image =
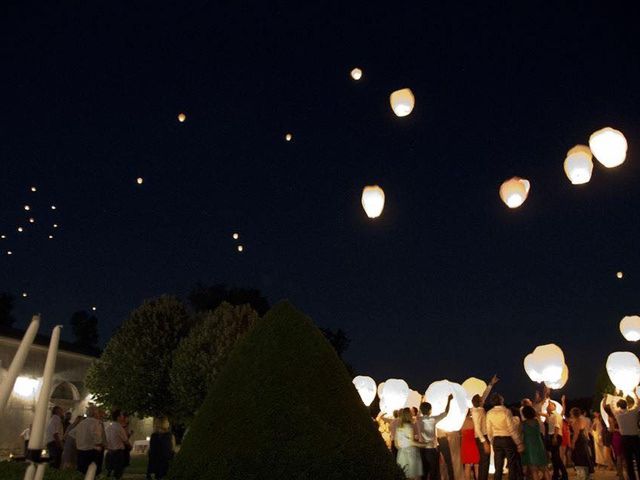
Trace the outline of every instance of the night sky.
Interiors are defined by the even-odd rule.
[[[532,2],[530,7],[485,4],[454,10],[420,1],[411,3],[301,2],[126,2],[17,2],[1,7],[0,215],[0,290],[18,294],[16,315],[22,328],[33,313],[42,312],[47,327],[68,321],[74,311],[96,307],[104,340],[143,299],[165,293],[184,295],[199,281],[260,288],[272,303],[287,297],[321,326],[344,329],[353,341],[346,357],[358,372],[376,378],[402,377],[421,393],[433,379],[502,376],[501,391],[514,399],[533,392],[522,366],[523,357],[541,343],[556,342],[563,348],[571,374],[565,392],[571,396],[592,395],[596,374],[611,351],[638,348],[624,341],[617,328],[622,316],[640,312],[638,230],[640,158],[640,66],[637,12],[613,1],[592,10]],[[625,164],[610,171],[595,161],[591,183],[573,187],[562,170],[566,151],[606,125],[622,130],[630,146]],[[501,182],[515,175],[531,180],[531,195],[521,208],[510,211],[497,196]],[[359,202],[362,186],[378,183],[386,192],[386,207],[380,219],[368,220]],[[417,103],[411,116],[398,119],[389,108],[389,93],[404,86],[413,89]],[[356,83],[348,74],[357,65],[364,77]],[[244,251],[238,254],[232,232],[239,232]]]

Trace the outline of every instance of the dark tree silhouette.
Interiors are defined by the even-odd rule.
[[[261,317],[269,310],[270,306],[268,301],[257,289],[243,288],[230,288],[223,284],[218,284],[211,286],[207,286],[199,284],[188,294],[188,299],[191,305],[196,312],[209,311],[214,311],[223,301],[235,306],[249,304]]]
[[[332,346],[340,358],[342,358],[343,353],[347,350],[350,344],[351,340],[347,336],[345,332],[340,328],[335,331],[329,328],[320,328],[322,333]]]
[[[97,348],[99,336],[98,331],[98,321],[96,317],[85,311],[78,311],[73,314],[70,320],[71,327],[74,338],[74,342],[77,346],[91,348]]]
[[[5,292],[6,293],[0,293],[0,327],[11,327],[15,321],[15,319],[12,315],[12,311],[14,307],[15,297],[9,293]]]

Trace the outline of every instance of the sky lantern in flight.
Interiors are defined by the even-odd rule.
[[[571,183],[575,185],[584,184],[589,182],[592,174],[593,167],[592,154],[590,148],[584,145],[576,145],[568,151],[564,164],[564,170]]]
[[[405,408],[414,408],[419,409],[420,405],[422,401],[422,396],[419,392],[414,390],[410,390],[404,405]]]
[[[561,378],[558,381],[554,382],[545,381],[545,386],[550,389],[554,390],[558,390],[563,388],[566,384],[568,380],[569,376],[569,371],[568,367],[565,363],[563,366]]]
[[[534,351],[525,357],[524,362],[524,367],[526,372],[532,381],[537,382],[546,382],[556,384],[561,381],[565,364],[564,355],[560,347],[554,344],[549,344],[538,346]]]
[[[136,183],[139,185],[142,185],[144,181],[145,180],[141,177],[139,177],[136,179]]]
[[[376,218],[380,216],[383,210],[385,202],[385,195],[383,189],[377,185],[365,186],[362,193],[361,202],[366,213],[369,218]]]
[[[468,410],[467,399],[467,393],[461,385],[447,380],[440,380],[432,383],[427,389],[424,395],[424,401],[429,402],[432,406],[432,415],[437,415],[445,411],[446,406],[449,394],[453,396],[448,415],[436,425],[440,429],[449,432],[460,430],[465,419]]]
[[[356,388],[365,406],[370,406],[376,396],[376,386],[375,382],[371,377],[365,376],[356,376],[352,382]]]
[[[627,149],[627,141],[623,134],[619,131],[610,127],[606,127],[595,132],[590,136],[589,145],[592,153],[601,164],[608,168],[613,168],[619,166],[625,161]]]
[[[406,382],[400,379],[388,379],[384,384],[381,390],[380,398],[384,403],[386,409],[385,413],[389,414],[396,410],[403,408],[409,393],[409,388]]]
[[[287,133],[285,136],[285,140],[288,142],[290,142],[292,139],[292,135],[291,133]]]
[[[186,121],[186,117],[185,113],[182,113],[182,112],[178,114],[177,118],[180,123],[184,123]]]
[[[399,117],[404,117],[410,114],[414,108],[415,102],[415,98],[411,89],[407,88],[402,88],[404,89],[397,90],[391,93],[390,97],[390,101],[391,107],[395,114]]]
[[[620,331],[625,339],[629,341],[636,342],[640,339],[640,316],[635,315],[631,316],[625,316],[621,321],[619,325]]]
[[[361,79],[363,73],[361,69],[357,67],[356,67],[351,70],[350,75],[352,79],[357,81]]]
[[[631,394],[640,382],[640,362],[637,356],[631,352],[615,352],[610,354],[607,360],[606,365],[607,372],[611,381],[616,388],[623,391],[627,395]]]
[[[462,383],[462,387],[467,394],[467,405],[470,409],[472,406],[471,400],[476,394],[482,396],[482,395],[487,387],[487,384],[482,380],[474,377],[470,377]]]
[[[528,180],[517,177],[510,178],[512,179],[504,181],[500,187],[499,192],[500,197],[507,206],[512,209],[517,208],[522,205],[527,198],[530,188],[530,183]]]
[[[616,276],[618,279],[622,279],[624,275],[622,271],[618,271],[616,274]]]

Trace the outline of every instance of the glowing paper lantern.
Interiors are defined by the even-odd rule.
[[[432,383],[427,389],[424,396],[425,401],[430,403],[432,407],[432,414],[437,415],[444,412],[446,407],[448,396],[453,395],[448,415],[437,424],[437,428],[449,432],[460,430],[467,414],[467,394],[461,385],[445,380],[440,380]]]
[[[375,382],[371,377],[365,376],[356,376],[352,382],[356,388],[363,402],[366,406],[370,406],[375,398],[376,394],[376,386]]]
[[[554,382],[545,381],[545,385],[549,388],[555,390],[561,389],[565,386],[567,382],[569,377],[569,372],[567,364],[563,365],[561,378],[558,381]]]
[[[393,110],[395,114],[399,117],[403,117],[409,115],[412,111],[414,107],[415,103],[415,99],[412,91],[408,87],[403,89],[397,90],[391,93],[390,98],[390,103]]]
[[[384,402],[386,409],[386,413],[390,413],[396,410],[403,408],[409,393],[409,388],[406,382],[400,379],[388,379],[384,384],[380,397]]]
[[[369,218],[376,218],[380,216],[383,210],[385,202],[385,195],[383,189],[377,185],[365,186],[362,193],[361,202],[366,213]]]
[[[619,327],[622,334],[625,339],[629,341],[635,342],[640,340],[640,316],[635,315],[633,316],[625,316],[621,321]]]
[[[610,354],[607,360],[606,365],[607,372],[611,381],[616,388],[623,391],[626,394],[631,394],[635,388],[640,382],[640,362],[635,354],[628,352],[615,352]]]
[[[35,379],[22,376],[17,377],[13,388],[13,392],[17,395],[24,398],[35,398],[35,394],[37,389],[39,385],[39,381]]]
[[[404,407],[411,408],[419,408],[420,404],[422,401],[422,397],[420,393],[414,390],[410,390],[404,405]]]
[[[576,185],[588,183],[591,177],[593,168],[592,154],[588,146],[582,145],[576,145],[568,151],[564,164],[564,169],[567,176],[572,184]]]
[[[533,382],[547,382],[556,384],[561,380],[565,364],[563,352],[556,344],[548,344],[547,345],[539,346],[530,354],[525,357],[524,362],[524,367],[526,372]]]
[[[243,245],[238,245],[237,247],[237,251],[239,252],[243,252],[244,250],[244,249]]]
[[[287,133],[285,136],[285,140],[288,142],[290,142],[292,139],[292,135],[291,133]]]
[[[516,208],[522,205],[527,198],[530,188],[530,181],[518,177],[514,177],[502,183],[499,190],[500,199],[510,208]]]
[[[186,119],[186,115],[183,113],[179,113],[177,117],[179,122],[182,123],[184,123]]]
[[[136,180],[137,184],[139,185],[143,184],[144,181],[142,177],[138,177]]]
[[[235,241],[236,240],[239,238],[239,234],[237,233],[233,233],[232,237]]]
[[[362,71],[361,69],[356,67],[351,70],[350,74],[352,78],[353,79],[357,81],[361,79],[362,75]]]
[[[616,167],[620,165],[625,161],[627,149],[627,142],[624,136],[621,132],[610,127],[606,127],[595,132],[590,136],[589,143],[590,148],[597,160],[603,165],[608,168]]]
[[[465,391],[467,395],[467,405],[470,409],[472,406],[472,399],[476,394],[482,396],[482,395],[487,387],[487,384],[482,380],[474,377],[470,377],[462,383],[462,387]]]
[[[618,271],[616,274],[616,276],[618,279],[622,279],[624,275],[622,271]]]

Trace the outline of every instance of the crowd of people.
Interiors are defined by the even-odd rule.
[[[393,419],[386,419],[381,413],[377,418],[379,428],[407,479],[444,480],[488,480],[493,453],[494,480],[502,480],[504,467],[508,467],[508,480],[568,480],[568,468],[574,468],[579,480],[587,480],[597,469],[616,470],[619,480],[640,480],[633,465],[640,467],[640,441],[639,412],[640,402],[637,397],[629,398],[607,395],[603,400],[606,420],[596,411],[590,415],[576,406],[567,412],[564,395],[559,403],[551,400],[549,390],[536,394],[533,400],[526,398],[516,407],[505,406],[503,397],[496,393],[489,396],[498,379],[495,375],[482,395],[473,396],[460,432],[446,432],[437,428],[437,424],[448,415],[453,397],[449,397],[445,410],[437,415],[432,415],[432,406],[425,401],[417,408],[406,408],[393,412]]]
[[[116,409],[110,412],[110,421],[105,421],[105,410],[91,404],[88,408],[85,416],[78,416],[72,421],[71,411],[66,413],[58,406],[53,407],[46,431],[45,442],[51,468],[66,470],[77,470],[85,475],[91,464],[96,464],[96,479],[104,470],[107,478],[121,479],[130,462],[132,446],[131,439],[133,431],[129,429],[129,416],[123,411]],[[147,472],[147,479],[154,478],[158,480],[165,477],[175,450],[175,441],[167,419],[155,419],[154,424],[154,431],[149,440]],[[25,455],[27,451],[31,426],[20,434],[25,442]]]

